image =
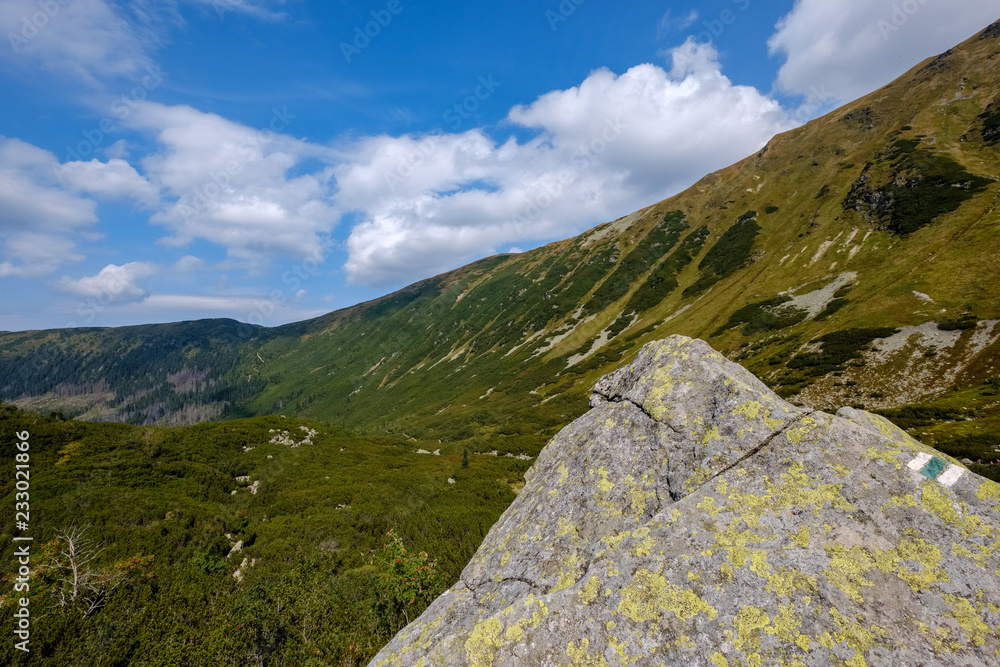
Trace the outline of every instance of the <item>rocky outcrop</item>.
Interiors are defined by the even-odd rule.
[[[495,525],[457,583],[379,653],[371,665],[669,665],[731,667],[739,665],[1000,665],[1000,485],[984,480],[875,415],[847,408],[832,416],[786,404],[749,373],[699,341],[675,337],[643,347],[634,362],[597,382],[591,410],[552,439],[527,475],[525,489]]]

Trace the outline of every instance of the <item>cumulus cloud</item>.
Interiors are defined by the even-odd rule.
[[[74,251],[75,244],[74,238],[93,228],[97,221],[96,202],[60,187],[55,172],[58,161],[53,154],[20,140],[0,137],[0,259],[0,276],[38,277],[50,274],[62,264],[81,259]]]
[[[293,172],[306,161],[330,152],[280,133],[295,119],[286,109],[276,109],[267,129],[257,130],[187,106],[166,106],[144,101],[126,121],[134,128],[155,134],[159,147],[141,161],[146,176],[162,191],[167,202],[152,217],[153,222],[167,227],[171,234],[163,240],[168,245],[180,247],[200,238],[226,247],[232,258],[256,261],[275,255],[298,259],[322,257],[328,244],[328,234],[340,217],[329,196],[331,186],[327,169],[298,175]]]
[[[149,36],[138,21],[129,21],[115,4],[102,0],[84,0],[41,2],[34,0],[5,0],[0,16],[0,32],[8,43],[0,52],[0,57],[21,64],[27,58],[46,70],[93,84],[106,77],[129,76],[150,64],[147,52]]]
[[[497,250],[503,245],[571,235],[586,227],[617,217],[678,192],[708,172],[738,160],[763,146],[774,134],[789,128],[792,122],[777,102],[750,87],[736,86],[721,73],[715,49],[691,40],[669,53],[674,67],[669,71],[651,64],[637,66],[620,75],[604,69],[593,72],[579,87],[547,93],[529,105],[512,108],[507,121],[537,134],[524,144],[511,139],[498,143],[480,129],[452,135],[365,138],[343,153],[334,171],[338,187],[337,202],[346,210],[359,211],[364,219],[351,230],[346,272],[351,282],[382,287],[435,273]]]
[[[139,281],[158,272],[156,267],[148,263],[134,262],[119,266],[110,263],[96,275],[74,280],[66,276],[54,283],[54,287],[61,291],[107,304],[133,303],[145,299],[149,294],[139,286]]]
[[[50,274],[64,264],[82,259],[74,250],[79,239],[94,239],[97,221],[97,202],[83,193],[105,200],[129,199],[150,206],[156,202],[156,190],[124,160],[60,163],[54,154],[23,141],[0,136],[0,276],[40,277]]]
[[[70,162],[57,167],[57,174],[61,182],[65,184],[74,191],[87,192],[108,200],[131,200],[152,208],[158,201],[158,190],[147,179],[139,174],[129,163],[122,159],[114,158],[105,163],[97,160]]]
[[[949,3],[926,0],[846,0],[834,3],[823,0],[798,0],[793,10],[780,21],[774,34],[768,42],[771,53],[783,55],[786,59],[777,76],[777,88],[787,93],[811,97],[823,90],[839,102],[848,102],[885,85],[923,59],[944,51],[971,36],[1000,17],[1000,3],[996,0],[953,0]]]
[[[83,256],[75,252],[77,243],[67,237],[54,234],[23,231],[8,236],[4,239],[3,248],[4,259],[0,264],[0,277],[38,278],[49,275],[65,264],[82,260]]]

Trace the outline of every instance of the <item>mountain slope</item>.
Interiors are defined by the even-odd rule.
[[[760,153],[706,177],[679,195],[571,239],[521,254],[493,257],[416,284],[391,295],[306,322],[270,330],[240,328],[216,356],[177,349],[133,370],[129,386],[111,384],[90,410],[140,422],[171,415],[183,421],[182,408],[209,403],[229,414],[291,413],[332,420],[349,427],[452,441],[470,439],[483,449],[536,452],[545,439],[582,412],[594,380],[650,340],[674,333],[706,339],[795,402],[819,408],[843,403],[885,408],[937,399],[955,388],[970,391],[995,375],[1000,344],[1000,268],[997,264],[1000,190],[1000,23],[961,45],[918,66],[885,88],[797,129],[775,137]],[[59,407],[58,389],[101,382],[115,330],[11,334],[0,335],[0,398],[30,405],[30,397],[44,395],[47,409]],[[59,374],[38,374],[29,386],[14,381],[39,346],[58,351]],[[216,395],[186,399],[167,378],[186,369],[217,389]],[[144,391],[159,392],[163,415],[128,408]],[[214,350],[212,339],[199,334],[197,350]]]

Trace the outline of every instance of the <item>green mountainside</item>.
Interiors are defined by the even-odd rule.
[[[0,664],[363,665],[440,590],[430,574],[453,581],[524,484],[523,475],[550,436],[585,412],[596,379],[633,359],[643,343],[677,333],[706,340],[790,401],[808,407],[866,406],[983,475],[1000,480],[1000,192],[1000,22],[952,51],[921,64],[895,83],[807,125],[776,137],[759,153],[707,177],[677,196],[582,234],[523,254],[492,257],[318,319],[270,329],[221,320],[103,329],[0,333],[0,401],[0,432],[30,432],[32,554],[37,581],[30,662],[5,643]],[[65,543],[52,540],[75,530],[92,541],[91,589],[68,598]],[[0,524],[1,608],[12,619],[15,517],[6,511]],[[13,509],[17,484],[10,474],[0,481],[0,504]],[[14,442],[0,438],[0,460],[14,461]],[[95,593],[118,586],[90,610]]]
[[[774,139],[760,152],[705,178],[675,197],[574,237],[526,253],[492,257],[368,302],[306,322],[267,330],[222,320],[126,328],[0,334],[0,398],[31,409],[143,424],[189,423],[215,418],[286,413],[323,419],[350,429],[469,444],[478,449],[533,453],[559,428],[583,412],[591,383],[652,339],[675,333],[704,338],[794,402],[820,408],[846,404],[881,409],[945,400],[951,392],[978,389],[999,372],[1000,266],[997,262],[1000,190],[1000,32],[994,26],[954,49],[928,60],[881,90]]]

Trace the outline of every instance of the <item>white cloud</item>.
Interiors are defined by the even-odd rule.
[[[145,299],[149,294],[139,286],[140,280],[157,273],[156,267],[148,263],[134,262],[119,266],[110,263],[96,275],[75,280],[68,277],[64,277],[52,285],[58,290],[97,301],[104,304],[133,303]]]
[[[105,77],[127,76],[139,71],[150,63],[147,53],[149,34],[137,23],[130,24],[117,6],[104,0],[84,0],[40,2],[33,0],[5,0],[0,16],[0,32],[6,42],[0,56],[17,65],[28,60],[49,71],[93,84]]]
[[[149,207],[156,202],[156,190],[127,163],[122,160],[60,163],[54,154],[20,140],[0,138],[0,277],[15,276],[34,278],[51,274],[64,264],[81,260],[81,256],[74,251],[79,240],[95,240],[101,236],[95,229],[98,221],[96,200],[82,195],[87,192],[102,200],[132,199]]]
[[[205,262],[199,258],[191,255],[187,255],[177,260],[173,267],[173,270],[178,273],[187,273],[205,268]]]
[[[268,129],[256,130],[186,106],[168,107],[148,102],[140,104],[127,121],[132,127],[154,133],[161,148],[141,161],[146,175],[170,200],[151,219],[172,232],[164,241],[167,245],[182,246],[200,238],[226,247],[232,258],[256,261],[276,255],[299,259],[321,257],[325,251],[329,232],[340,217],[329,198],[329,175],[326,171],[293,175],[292,171],[311,158],[329,155],[329,151],[279,133],[295,119],[286,109],[276,109]]]
[[[247,0],[188,0],[191,2],[208,8],[221,19],[225,19],[229,13],[243,14],[264,20],[273,22],[282,21],[287,17],[286,13],[271,9],[272,4],[283,5],[285,0],[251,2]]]
[[[56,177],[57,160],[54,155],[20,140],[0,138],[0,276],[38,277],[50,274],[64,263],[80,260],[80,256],[74,253],[75,237],[92,230],[97,221],[96,202],[79,196],[60,187]]]
[[[692,25],[700,16],[696,9],[692,9],[687,15],[678,17],[673,16],[672,11],[668,10],[660,20],[658,28],[658,33],[661,38],[671,32],[684,30]]]
[[[368,285],[392,285],[426,276],[494,251],[504,244],[567,236],[594,224],[617,217],[674,194],[704,175],[751,153],[792,124],[778,103],[750,87],[735,86],[722,74],[714,48],[690,41],[671,52],[674,66],[670,72],[651,64],[636,66],[620,76],[604,69],[593,72],[579,87],[547,93],[530,105],[513,108],[508,122],[537,131],[537,137],[523,144],[511,139],[499,144],[479,129],[455,135],[366,138],[345,152],[334,171],[339,189],[336,201],[346,210],[360,211],[364,220],[354,227],[347,244],[350,255],[345,268],[350,281]]]
[[[74,191],[91,193],[103,199],[116,200],[133,200],[149,207],[154,206],[158,201],[158,191],[147,179],[142,176],[125,160],[116,158],[103,163],[95,159],[88,162],[70,162],[59,166],[56,171],[60,181],[68,185]]]
[[[65,190],[59,186],[57,176],[58,161],[53,154],[17,139],[5,139],[0,136],[0,232],[14,232],[29,228],[37,230],[61,231],[76,230],[96,223],[96,204]]]
[[[1000,17],[1000,0],[844,0],[834,3],[827,0],[798,0],[792,11],[779,22],[775,33],[768,42],[771,53],[785,55],[786,61],[778,73],[777,86],[786,93],[811,96],[817,91],[826,91],[839,102],[851,101],[888,83],[925,58],[942,52],[973,35]]]
[[[49,275],[66,263],[83,260],[83,256],[75,253],[76,245],[71,239],[59,235],[26,231],[9,235],[4,241],[3,246],[4,261],[0,262],[0,278],[7,277],[36,278]]]

